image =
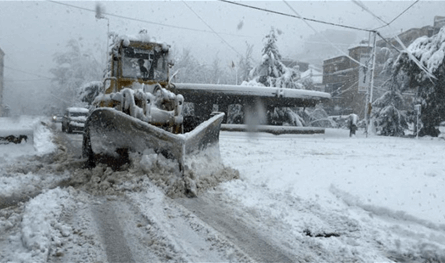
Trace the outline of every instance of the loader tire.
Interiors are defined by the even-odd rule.
[[[91,140],[90,135],[88,130],[85,130],[84,134],[83,135],[82,154],[83,159],[84,158],[87,158],[86,167],[89,168],[95,167],[95,158],[94,153],[91,146]]]

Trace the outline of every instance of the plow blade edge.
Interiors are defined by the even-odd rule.
[[[170,159],[174,159],[178,161],[182,171],[187,158],[185,157],[198,155],[210,148],[217,149],[217,153],[212,154],[214,158],[219,158],[219,133],[224,113],[219,113],[208,120],[202,123],[190,132],[183,134],[174,134],[113,109],[107,108],[100,108],[93,111],[88,118],[85,125],[85,130],[83,144],[83,156],[94,162],[97,155],[104,155],[119,158],[119,150],[124,149],[134,152],[144,153],[145,150],[150,149]]]

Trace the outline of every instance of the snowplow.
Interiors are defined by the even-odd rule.
[[[205,153],[209,160],[219,162],[219,131],[225,113],[216,113],[204,120],[183,116],[184,97],[180,94],[176,94],[170,91],[172,85],[169,78],[169,69],[172,64],[169,57],[169,46],[152,40],[145,32],[135,36],[117,36],[111,49],[107,75],[104,79],[103,89],[94,100],[88,117],[85,124],[82,153],[91,166],[98,162],[111,159],[115,162],[128,158],[128,152],[143,153],[147,151],[153,151],[157,154],[161,154],[166,158],[176,160],[182,175],[187,167],[187,157],[192,159]]]

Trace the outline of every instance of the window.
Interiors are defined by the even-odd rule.
[[[161,51],[157,52],[156,49],[147,50],[128,47],[124,49],[122,59],[122,76],[129,78],[136,78],[146,80],[156,80],[163,81],[167,80],[167,66],[165,53]]]

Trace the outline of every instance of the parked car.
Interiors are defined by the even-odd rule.
[[[52,122],[59,123],[61,123],[63,118],[62,116],[54,115],[53,114],[52,121]]]
[[[88,115],[89,114],[89,110],[85,108],[77,107],[70,107],[68,108],[67,108],[62,119],[62,132],[72,133],[73,132],[83,132],[85,123]]]

